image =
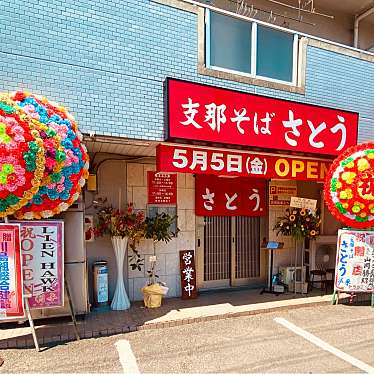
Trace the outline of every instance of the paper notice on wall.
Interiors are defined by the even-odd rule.
[[[296,208],[309,209],[313,211],[317,210],[316,209],[317,204],[317,200],[298,197],[291,196],[290,206]]]

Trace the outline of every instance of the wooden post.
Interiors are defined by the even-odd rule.
[[[35,347],[38,353],[39,352],[40,352],[39,344],[38,343],[35,329],[32,317],[31,315],[28,301],[28,297],[24,297],[26,312],[30,326],[32,334]]]
[[[374,307],[374,291],[371,295],[371,307]]]
[[[64,276],[64,280],[65,288],[68,298],[70,313],[73,322],[75,334],[76,336],[76,340],[80,340],[80,338],[77,326],[74,309],[71,297],[70,291],[66,277],[66,273]]]

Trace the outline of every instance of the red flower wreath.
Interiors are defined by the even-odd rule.
[[[374,226],[374,143],[371,142],[350,147],[334,160],[330,168],[325,182],[324,189],[325,202],[333,216],[341,222],[350,227],[359,228],[368,228]]]
[[[5,93],[0,95],[0,217],[5,217],[12,214],[27,204],[38,191],[44,171],[45,165],[45,152],[38,128],[37,123],[33,124]]]

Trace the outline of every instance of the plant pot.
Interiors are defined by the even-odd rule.
[[[165,290],[166,287],[161,286],[158,284],[152,284],[142,288],[141,290],[143,294],[144,305],[148,308],[156,308],[161,306],[163,295],[165,295],[167,291],[168,290]]]

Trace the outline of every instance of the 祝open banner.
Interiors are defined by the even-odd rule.
[[[29,307],[35,309],[53,307],[59,307],[64,305],[64,226],[63,221],[22,221],[20,234],[23,265],[23,271],[24,293],[28,295]]]

